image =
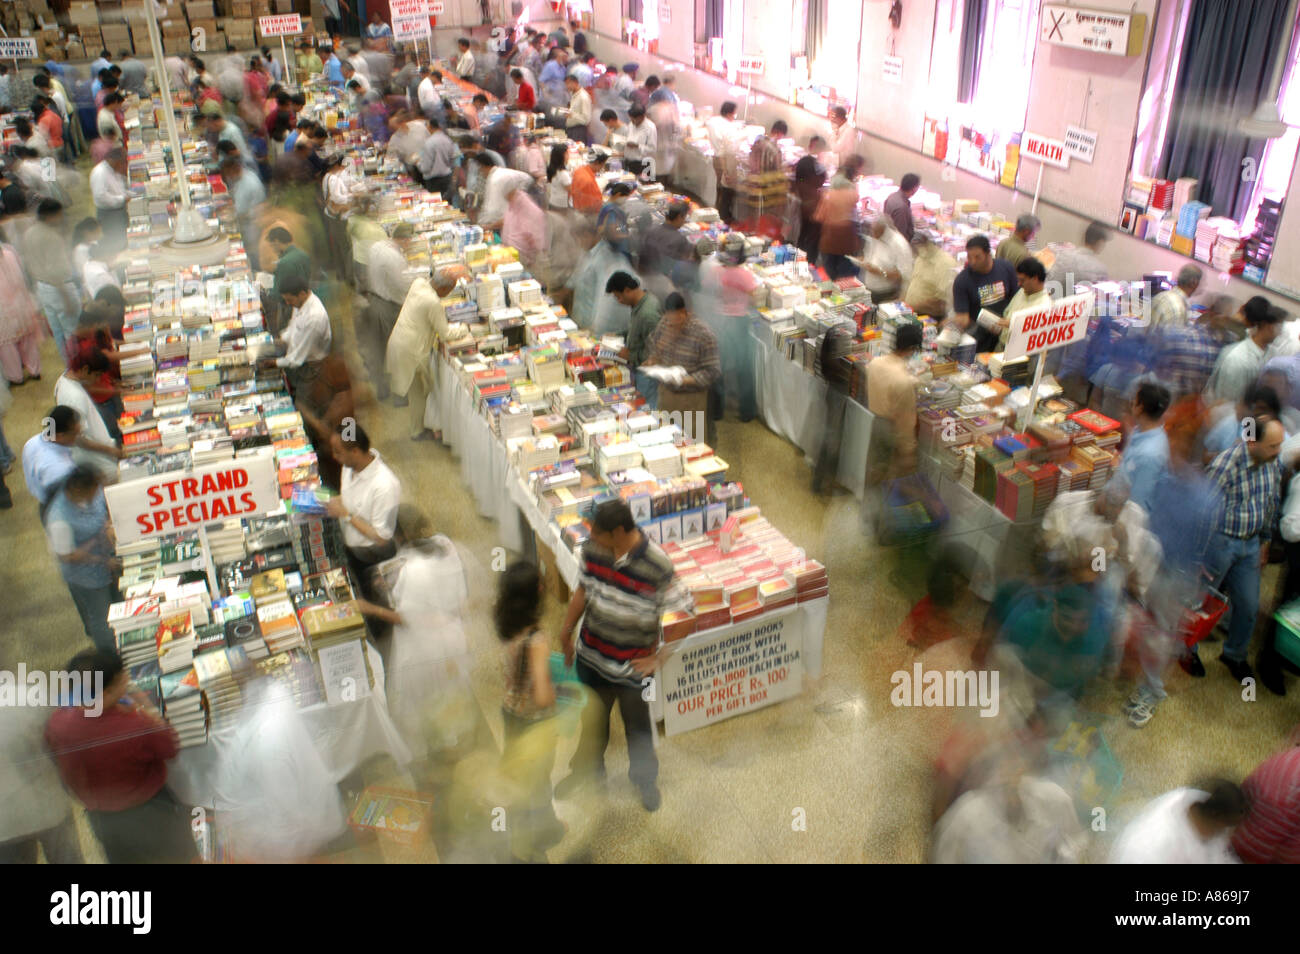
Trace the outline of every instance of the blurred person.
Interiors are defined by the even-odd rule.
[[[134,690],[129,676],[115,652],[96,649],[79,652],[64,668],[81,676],[82,695],[57,708],[50,717],[45,730],[45,740],[56,761],[63,784],[86,808],[87,818],[110,864],[188,863],[197,859],[197,849],[191,831],[189,810],[176,802],[166,787],[168,763],[180,753],[177,734],[144,695]]]
[[[81,419],[83,435],[71,453],[75,461],[92,467],[108,483],[117,482],[118,462],[123,456],[115,436],[116,422],[109,426],[112,415],[102,415],[92,392],[111,372],[109,361],[97,349],[71,354],[67,367],[55,382],[54,398],[58,405],[74,409]]]
[[[67,152],[64,134],[64,121],[61,113],[52,99],[42,96],[33,101],[32,108],[33,115],[54,157],[67,160]]]
[[[1163,426],[1164,415],[1171,402],[1170,391],[1157,381],[1147,381],[1138,386],[1132,405],[1133,423],[1116,474],[1128,484],[1132,501],[1149,513],[1152,509],[1155,490],[1170,465],[1169,440]]]
[[[428,125],[431,131],[424,140],[419,149],[419,156],[416,164],[427,190],[441,195],[449,201],[452,196],[452,176],[459,151],[439,121],[429,121]]]
[[[1070,796],[1060,785],[1032,772],[1025,759],[1009,752],[984,784],[959,796],[934,827],[931,861],[940,864],[1056,864],[1080,862],[1087,837]]]
[[[967,258],[965,266],[954,280],[952,289],[953,311],[953,322],[957,328],[975,336],[977,353],[996,351],[999,330],[995,327],[989,327],[978,319],[985,310],[997,319],[1001,319],[1019,284],[1015,269],[1008,261],[996,259],[992,256],[987,236],[974,234],[966,243]]]
[[[24,481],[28,490],[38,502],[42,523],[50,502],[77,465],[72,453],[82,440],[82,420],[77,411],[70,407],[56,406],[46,416],[41,430],[26,441],[21,452]]]
[[[314,47],[306,39],[299,44],[296,58],[296,68],[301,72],[306,73],[309,77],[321,74],[324,70],[324,65]]]
[[[788,134],[787,124],[782,120],[778,120],[771,125],[770,133],[765,130],[757,137],[751,146],[748,158],[748,167],[751,174],[760,175],[780,171],[784,166],[783,158],[778,142]]]
[[[409,111],[397,112],[388,122],[392,130],[387,147],[387,153],[400,159],[405,165],[408,172],[416,168],[423,145],[431,135],[430,125],[423,116]]]
[[[461,79],[472,82],[476,64],[474,55],[471,50],[471,40],[463,37],[457,40],[459,55],[454,68],[455,72]]]
[[[386,348],[414,277],[410,272],[406,252],[414,239],[414,227],[408,222],[400,222],[394,228],[391,239],[384,235],[373,243],[369,252],[367,287],[367,306],[364,316],[364,327],[359,337],[365,365],[381,402],[390,395],[384,368]]]
[[[893,226],[892,221],[887,215],[879,215],[872,220],[861,254],[863,264],[861,271],[863,283],[871,293],[873,302],[885,302],[897,299],[910,280],[913,268],[913,258],[909,241]]]
[[[464,207],[467,212],[476,212],[482,208],[485,196],[487,179],[483,174],[483,167],[474,157],[482,154],[494,165],[504,167],[506,162],[499,153],[485,145],[481,137],[472,134],[462,143],[461,160],[461,168],[464,179]]]
[[[86,264],[90,259],[92,247],[102,239],[103,233],[102,227],[96,218],[85,218],[78,223],[74,229],[72,240],[74,245],[73,256],[74,269],[78,275],[82,273]]]
[[[1215,779],[1201,787],[1174,789],[1151,801],[1123,829],[1111,850],[1110,864],[1230,864],[1238,862],[1230,847],[1231,832],[1247,813],[1247,803],[1241,788],[1234,783],[1221,779]]]
[[[45,517],[45,527],[49,545],[78,612],[86,635],[101,652],[116,653],[115,634],[107,622],[110,605],[122,599],[115,582],[122,562],[115,556],[114,539],[98,472],[85,464],[78,464],[68,475],[51,501]]]
[[[689,217],[689,205],[683,202],[672,202],[664,212],[664,220],[646,232],[642,239],[638,260],[640,271],[647,276],[661,275],[669,278],[674,286],[684,289],[694,286],[697,272],[694,249],[682,231]]]
[[[342,34],[344,24],[343,16],[350,11],[350,7],[346,0],[322,0],[321,4],[324,10],[325,30],[331,38],[336,38]]]
[[[1103,601],[1097,600],[1097,587],[1077,582],[1069,582],[1053,588],[1049,599],[1035,603],[1020,603],[1010,613],[999,639],[1017,655],[1027,672],[1037,680],[1039,704],[1045,714],[1058,715],[1069,708],[1102,671],[1110,638],[1112,620]]]
[[[1153,371],[1162,381],[1167,383],[1175,400],[1190,398],[1199,400],[1213,374],[1222,346],[1204,324],[1197,320],[1179,328],[1172,325],[1157,337],[1153,362]]]
[[[820,447],[814,472],[812,490],[815,495],[830,492],[836,484],[847,402],[849,397],[850,373],[845,357],[851,352],[855,336],[851,323],[839,322],[824,332],[818,357],[821,375],[826,382],[826,400],[825,415],[822,423]]]
[[[334,455],[329,436],[349,418],[355,418],[356,406],[354,391],[347,363],[341,354],[330,352],[319,364],[317,373],[293,395],[295,408],[301,414],[307,439],[316,450],[320,478],[323,485],[336,490],[341,484],[342,464]]]
[[[630,761],[629,778],[639,791],[643,807],[651,813],[659,808],[658,770],[649,705],[642,692],[658,668],[663,645],[660,624],[663,615],[689,603],[669,557],[637,527],[627,502],[617,499],[600,503],[593,516],[591,535],[579,554],[580,576],[560,630],[566,665],[577,658],[577,676],[592,692],[577,749],[570,763],[571,774],[555,789],[561,799],[589,781],[604,782],[611,708],[617,703],[624,724]],[[573,631],[581,619],[582,626],[576,642]],[[685,312],[670,301],[669,310]]]
[[[571,205],[577,211],[586,215],[594,216],[601,211],[603,202],[600,187],[597,181],[597,175],[604,169],[609,153],[601,147],[593,147],[587,153],[586,162],[573,171],[569,192]]]
[[[320,186],[323,194],[326,230],[331,250],[331,258],[336,272],[342,280],[350,284],[353,280],[352,269],[352,256],[347,235],[347,220],[352,215],[358,200],[361,185],[352,173],[346,157],[343,153],[335,153],[327,158],[325,164],[326,170]]]
[[[875,417],[873,427],[879,428],[870,441],[867,475],[867,488],[879,488],[884,482],[911,473],[915,468],[917,440],[917,404],[915,379],[909,368],[909,361],[922,347],[922,332],[920,324],[908,323],[897,329],[893,353],[874,358],[867,366],[867,407]]]
[[[712,160],[717,184],[717,204],[719,215],[723,222],[731,222],[734,215],[734,199],[736,184],[736,163],[735,150],[739,127],[736,118],[737,105],[728,100],[722,104],[717,115],[707,120],[706,127],[713,154]]]
[[[90,255],[82,271],[81,282],[87,295],[94,296],[105,287],[112,286],[120,289],[121,283],[116,274],[113,265],[116,258],[103,244],[97,243],[90,249]]]
[[[1260,381],[1251,383],[1241,398],[1230,408],[1226,406],[1215,410],[1221,412],[1216,421],[1213,412],[1210,418],[1212,422],[1202,438],[1203,462],[1208,466],[1217,455],[1230,448],[1259,426],[1262,421],[1271,418],[1282,420],[1282,406],[1276,390]]]
[[[233,199],[238,225],[245,250],[249,255],[250,267],[256,271],[258,267],[257,251],[258,237],[257,218],[266,199],[266,190],[258,176],[248,171],[240,158],[228,157],[221,162],[220,171],[224,182]]]
[[[505,211],[501,228],[501,236],[503,243],[518,250],[521,263],[532,274],[545,252],[548,234],[545,212],[533,200],[529,188],[517,187],[507,194]]]
[[[859,270],[848,257],[860,251],[863,242],[859,233],[858,203],[859,199],[858,182],[865,160],[855,155],[847,158],[842,164],[821,197],[815,216],[820,226],[819,249],[819,263],[832,280],[856,276]]]
[[[793,176],[792,193],[797,200],[798,228],[797,235],[785,235],[786,241],[793,241],[807,256],[810,263],[816,260],[820,236],[820,224],[815,217],[822,189],[826,182],[826,171],[818,157],[825,149],[825,140],[815,134],[809,139],[808,152],[795,163]],[[715,155],[715,171],[719,161]]]
[[[1079,293],[1079,284],[1092,284],[1109,280],[1109,270],[1099,256],[1110,238],[1110,230],[1099,222],[1092,222],[1085,229],[1082,246],[1065,248],[1057,255],[1047,279],[1053,291],[1062,296],[1067,296]]]
[[[501,579],[494,615],[497,634],[503,644],[502,668],[506,690],[502,705],[505,740],[502,762],[504,771],[521,787],[521,799],[510,811],[514,822],[510,846],[516,861],[545,862],[545,852],[562,840],[567,830],[555,813],[550,779],[557,741],[554,717],[557,694],[550,674],[550,639],[539,623],[545,585],[535,565],[519,560],[507,567]]]
[[[36,295],[56,344],[61,364],[68,360],[68,343],[74,334],[81,309],[81,300],[64,233],[64,207],[57,201],[45,199],[37,207],[35,223],[28,228],[22,239],[22,261],[35,284]]]
[[[22,186],[27,194],[29,203],[38,203],[45,198],[63,202],[63,194],[56,179],[48,177],[42,164],[45,160],[41,158],[35,150],[21,146],[14,146],[11,151],[13,159],[13,176]]]
[[[1151,302],[1151,316],[1148,328],[1149,333],[1161,334],[1172,328],[1179,328],[1186,325],[1189,319],[1189,299],[1197,293],[1203,278],[1203,272],[1199,267],[1189,264],[1183,266],[1178,272],[1175,286],[1156,295]]]
[[[567,69],[566,64],[567,58],[563,51],[553,47],[548,51],[545,62],[541,67],[538,75],[540,86],[540,103],[548,113],[567,105],[569,99],[566,84]]]
[[[1300,864],[1300,746],[1293,746],[1265,760],[1243,782],[1242,787],[1248,806],[1245,817],[1234,830],[1231,840],[1233,851],[1242,862],[1249,864]]]
[[[513,83],[513,87],[509,100],[509,105],[523,112],[532,112],[537,106],[537,97],[535,87],[528,79],[521,68],[516,67],[510,71],[510,77]]]
[[[84,860],[78,837],[71,801],[60,780],[57,767],[44,741],[44,730],[49,716],[41,706],[0,706],[0,765],[5,769],[0,775],[0,796],[5,807],[0,816],[0,864],[36,864],[40,848],[48,864],[83,864]]]
[[[894,227],[909,244],[915,230],[911,204],[912,197],[920,190],[921,178],[916,173],[906,173],[900,181],[899,188],[886,199],[883,208],[884,214],[889,217]]]
[[[459,281],[469,279],[469,272],[462,264],[440,266],[435,272],[432,282],[418,277],[411,284],[387,343],[385,368],[392,393],[401,397],[401,404],[410,407],[408,435],[412,440],[420,439],[426,431],[429,397],[437,398],[438,376],[441,372],[438,351],[441,342],[456,340],[470,333],[466,325],[459,322],[452,324],[447,321],[441,299],[451,294]]]
[[[0,241],[0,371],[10,384],[20,385],[29,379],[40,380],[41,374],[40,349],[41,332],[40,311],[36,301],[29,290],[22,264],[15,249],[7,243]]]
[[[473,132],[479,133],[483,132],[479,118],[479,112],[488,106],[487,96],[477,92],[471,99],[469,103],[462,102],[461,106],[462,114],[468,124],[468,128]]]
[[[274,261],[273,283],[270,293],[270,307],[267,312],[270,330],[277,334],[289,321],[286,312],[290,309],[283,301],[283,292],[285,285],[290,278],[299,278],[305,286],[310,284],[313,269],[310,255],[295,245],[292,233],[281,225],[267,229],[265,241]]]
[[[19,116],[13,120],[13,127],[18,139],[19,145],[29,150],[37,157],[53,157],[53,150],[44,129],[33,125],[32,121],[25,117]],[[11,147],[10,154],[17,155],[17,146]]]
[[[130,194],[127,178],[128,166],[125,149],[112,149],[92,170],[90,176],[90,187],[96,213],[104,232],[101,242],[116,254],[126,247],[126,233],[128,221],[127,204]]]
[[[610,183],[608,190],[608,199],[602,206],[597,216],[596,227],[598,236],[611,248],[630,260],[632,252],[631,235],[627,205],[629,198],[636,189],[631,183],[623,182]]]
[[[511,167],[527,173],[533,178],[536,189],[530,189],[531,193],[538,194],[545,188],[547,180],[547,158],[543,152],[538,137],[530,134],[523,138],[517,147],[510,154]]]
[[[832,106],[830,116],[832,150],[837,158],[837,165],[841,168],[849,164],[850,159],[856,154],[857,144],[857,131],[853,124],[848,122],[846,109],[841,106]]]
[[[958,265],[955,259],[943,249],[934,233],[927,230],[916,230],[912,241],[914,256],[912,275],[906,286],[903,301],[918,314],[932,317],[940,321],[946,320],[951,307],[951,296]]]
[[[1033,239],[1041,226],[1040,220],[1032,214],[1023,213],[1017,217],[1012,235],[1000,240],[994,258],[1007,260],[1014,266],[1031,254],[1028,249],[1028,245]]]
[[[649,358],[650,342],[663,315],[663,307],[659,299],[643,287],[635,276],[625,271],[616,271],[608,279],[605,286],[605,292],[613,296],[618,302],[632,310],[622,355],[632,372],[637,390],[644,396],[651,407],[655,406],[657,382],[640,370],[640,365]]]
[[[719,269],[713,272],[712,279],[705,290],[711,294],[715,311],[715,327],[722,366],[723,411],[728,393],[735,396],[740,421],[747,424],[758,414],[752,334],[753,294],[761,284],[754,272],[745,266],[746,255],[744,239],[737,234],[726,237],[718,253]]]
[[[568,113],[565,119],[565,132],[569,139],[585,145],[591,145],[591,140],[589,127],[592,120],[592,103],[590,95],[582,86],[579,78],[571,73],[565,77],[564,84],[568,97],[567,107]]]
[[[483,182],[483,201],[479,211],[477,220],[484,230],[498,231],[502,228],[511,197],[518,191],[526,191],[532,184],[532,178],[527,173],[503,167],[484,151],[476,154],[473,158]]]
[[[1279,582],[1276,605],[1281,609],[1300,597],[1300,472],[1300,462],[1291,441],[1283,446],[1281,461],[1290,474],[1279,521],[1279,533],[1284,547],[1285,567]],[[1294,665],[1280,655],[1276,647],[1279,624],[1275,617],[1267,622],[1267,634],[1256,656],[1256,668],[1261,684],[1275,695],[1284,697],[1287,693],[1284,669],[1291,668],[1294,672]]]
[[[366,28],[366,37],[372,41],[380,41],[384,48],[391,45],[393,35],[392,30],[388,23],[383,20],[379,10],[373,10],[370,15],[370,21]]]
[[[572,175],[567,168],[568,148],[566,144],[556,143],[551,146],[546,170],[548,205],[551,210],[567,211],[571,206],[569,195],[569,190],[572,183]]]
[[[442,74],[433,70],[428,65],[424,65],[419,68],[420,80],[417,87],[417,101],[420,112],[431,124],[435,121],[441,124],[445,122],[445,110],[441,96],[437,89],[437,83],[441,81]]]
[[[1261,296],[1253,296],[1241,308],[1248,334],[1239,342],[1222,350],[1206,388],[1208,400],[1212,402],[1234,402],[1242,396],[1251,383],[1258,379],[1265,363],[1266,351],[1282,329],[1282,314]]]
[[[280,288],[282,300],[292,310],[290,318],[279,339],[285,349],[285,354],[275,359],[276,365],[284,370],[293,394],[306,386],[320,373],[320,365],[332,348],[332,332],[328,315],[322,302],[307,286],[302,276],[292,275],[285,279]]]
[[[353,274],[356,288],[364,294],[369,288],[367,271],[370,259],[370,251],[374,243],[387,239],[387,232],[377,219],[377,198],[366,194],[358,200],[352,215],[348,217],[346,229],[351,250]]]
[[[634,104],[628,109],[629,125],[623,130],[627,140],[624,146],[623,164],[626,169],[636,175],[641,176],[647,171],[653,161],[658,148],[658,131],[654,123],[648,120],[644,109]]]
[[[681,414],[683,428],[698,439],[699,420],[709,418],[709,393],[723,375],[717,338],[707,325],[689,311],[681,294],[673,291],[663,302],[663,315],[650,341],[649,356],[641,365],[669,370],[675,368],[680,370],[674,376],[658,379],[656,410]],[[705,429],[712,430],[711,420]]]
[[[349,566],[366,600],[375,602],[378,597],[371,571],[378,564],[393,557],[396,551],[394,539],[398,509],[401,502],[401,486],[399,480],[371,443],[364,429],[354,421],[346,421],[330,435],[331,452],[343,467],[338,495],[330,498],[327,504],[328,514],[341,522]]]
[[[1281,469],[1278,458],[1284,435],[1282,424],[1274,418],[1260,422],[1257,433],[1218,455],[1207,469],[1207,476],[1223,495],[1223,510],[1208,551],[1208,567],[1218,590],[1227,596],[1233,613],[1220,659],[1238,683],[1254,674],[1246,659],[1259,607],[1260,570],[1267,559],[1268,544],[1281,496]],[[1204,667],[1200,662],[1197,647],[1191,647],[1190,658],[1184,657],[1184,668],[1193,676],[1204,676]]]
[[[648,99],[645,108],[649,117],[656,127],[658,149],[655,156],[655,166],[657,178],[666,189],[671,189],[682,133],[682,128],[674,77],[668,74]]]

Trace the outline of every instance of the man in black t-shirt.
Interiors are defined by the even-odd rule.
[[[1015,269],[1008,260],[994,259],[987,236],[975,234],[966,243],[967,265],[958,275],[953,284],[953,321],[960,328],[968,331],[975,337],[977,351],[981,353],[996,350],[999,334],[997,327],[986,328],[978,323],[979,313],[986,309],[999,317],[1019,287]]]

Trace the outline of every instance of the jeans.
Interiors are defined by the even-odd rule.
[[[189,815],[165,787],[143,804],[119,811],[87,810],[87,817],[104,850],[108,864],[169,863],[189,863],[198,856],[197,846],[191,834]]]
[[[86,634],[99,649],[115,654],[117,651],[114,634],[107,622],[107,617],[110,605],[122,598],[113,584],[102,587],[85,587],[67,582],[68,587],[81,619]]]
[[[1259,606],[1261,540],[1257,537],[1243,539],[1229,536],[1220,532],[1215,535],[1210,548],[1211,571],[1216,581],[1216,588],[1225,594],[1231,607],[1231,619],[1228,625],[1228,635],[1222,651],[1222,658],[1235,662],[1244,662],[1249,648]]]
[[[657,778],[658,767],[648,702],[643,699],[641,688],[612,683],[578,656],[576,663],[577,674],[581,682],[592,690],[593,699],[585,709],[580,741],[570,763],[573,773],[592,773],[604,777],[604,756],[609,737],[610,712],[617,701],[624,724],[629,754],[629,778],[639,789],[653,785]]]
[[[655,408],[657,404],[658,388],[659,382],[643,371],[637,368],[634,372],[634,381],[637,391],[645,397],[648,407]]]
[[[450,173],[446,175],[429,177],[425,180],[424,184],[427,191],[441,195],[445,199],[450,200],[452,188],[452,177]]]
[[[36,282],[36,297],[46,317],[61,357],[61,364],[66,367],[69,358],[67,344],[74,337],[80,315],[80,294],[74,282],[68,281],[64,283],[62,293],[59,287],[43,282]],[[69,311],[69,301],[75,310]]]
[[[848,277],[857,277],[859,269],[846,255],[827,254],[822,257],[821,265],[831,280]]]

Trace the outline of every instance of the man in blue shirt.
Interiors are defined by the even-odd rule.
[[[106,652],[116,652],[114,634],[107,621],[110,606],[121,598],[114,581],[119,566],[110,537],[108,513],[98,474],[88,466],[78,466],[71,471],[51,502],[47,514],[47,534],[51,549],[59,563],[61,573],[77,607],[85,632],[98,648]]]
[[[344,85],[344,77],[342,71],[342,65],[337,53],[331,51],[330,55],[325,64],[325,74],[329,84],[337,88],[342,89]]]
[[[1152,508],[1152,497],[1159,479],[1169,466],[1169,442],[1162,425],[1162,419],[1170,403],[1170,392],[1158,382],[1148,381],[1140,384],[1133,401],[1134,426],[1123,454],[1117,473],[1129,486],[1131,499],[1149,513]]]
[[[54,494],[76,466],[71,449],[78,445],[82,430],[82,423],[75,409],[59,404],[51,410],[43,423],[43,429],[25,443],[21,454],[24,477],[28,489],[37,500],[41,508],[42,518]]]

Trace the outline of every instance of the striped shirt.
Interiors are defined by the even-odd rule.
[[[721,376],[721,367],[717,339],[712,330],[692,314],[681,329],[674,329],[671,321],[661,320],[650,341],[650,357],[645,363],[658,364],[667,367],[679,366],[695,378],[695,387],[687,390],[708,390]],[[682,390],[666,384],[660,386],[670,390]]]
[[[1265,760],[1244,782],[1243,790],[1250,805],[1249,813],[1233,832],[1232,846],[1239,858],[1246,863],[1300,863],[1300,747],[1294,747]]]
[[[1281,492],[1281,468],[1277,459],[1264,464],[1256,464],[1249,455],[1249,445],[1243,441],[1216,456],[1207,470],[1207,478],[1223,492],[1223,508],[1219,530],[1228,536],[1240,539],[1249,539],[1256,536],[1267,538],[1271,533]]]
[[[1221,348],[1220,344],[1203,328],[1196,324],[1190,324],[1180,329],[1171,329],[1160,336],[1157,363],[1159,374],[1176,397],[1202,393],[1213,373]]]
[[[642,533],[640,543],[620,558],[591,541],[584,545],[581,556],[580,584],[586,593],[586,607],[577,650],[579,657],[609,681],[617,684],[640,687],[643,679],[630,664],[633,659],[654,655],[660,643],[661,616],[669,612],[690,609],[690,596],[677,582],[672,562],[660,547]]]

